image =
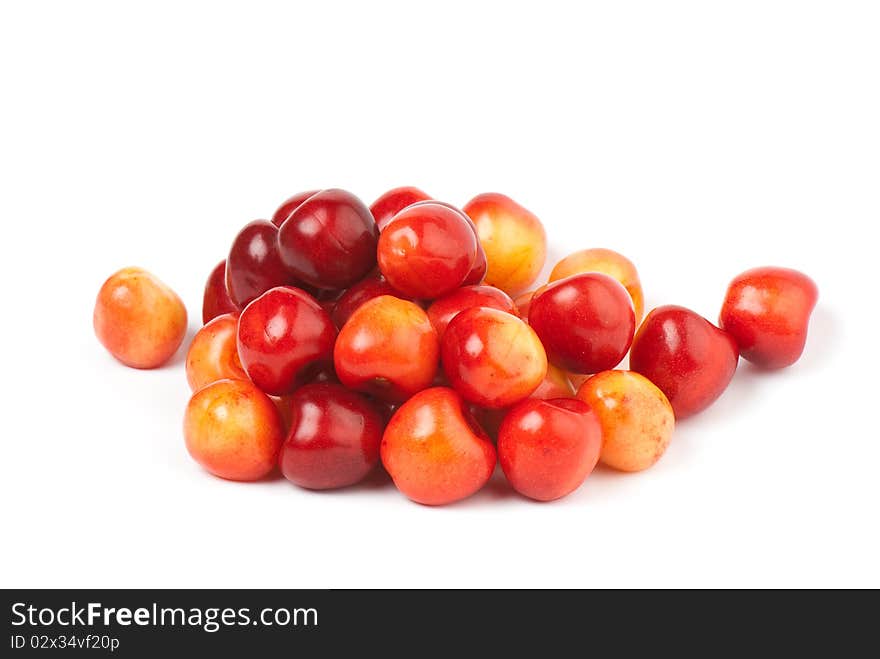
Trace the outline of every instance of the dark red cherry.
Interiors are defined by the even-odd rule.
[[[276,227],[280,227],[287,218],[304,202],[320,190],[308,190],[310,191],[301,192],[288,198],[276,211],[272,218],[272,222]]]
[[[315,194],[299,206],[282,224],[278,237],[279,254],[284,265],[294,276],[311,285],[320,288],[339,289],[346,288],[363,278],[375,267],[378,230],[368,207],[353,194],[340,189],[328,189]]]
[[[379,461],[379,448],[385,424],[382,415],[365,397],[338,384],[310,384],[300,388],[290,396],[291,428],[281,451],[280,460],[281,471],[288,480],[302,487],[318,490],[345,487],[356,483],[368,475]]]
[[[284,266],[279,258],[277,244],[278,228],[266,220],[256,220],[246,225],[235,238],[226,262],[226,285],[230,298],[240,309],[272,287],[297,283],[295,279]]]

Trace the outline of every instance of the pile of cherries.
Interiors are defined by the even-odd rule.
[[[797,271],[772,266],[750,270],[732,280],[723,303],[718,327],[691,310],[676,306],[657,307],[643,319],[643,293],[636,268],[625,256],[607,249],[584,249],[556,264],[546,285],[530,291],[546,260],[546,236],[539,218],[503,194],[481,194],[459,209],[409,187],[390,190],[369,207],[351,193],[337,189],[304,192],[285,201],[270,220],[251,221],[236,236],[228,256],[211,273],[204,293],[203,322],[186,357],[186,375],[193,394],[185,412],[184,433],[189,454],[209,472],[231,480],[259,480],[278,468],[289,481],[309,489],[343,488],[364,479],[381,462],[400,491],[417,503],[448,504],[474,494],[489,480],[498,461],[512,488],[526,496],[543,501],[561,498],[581,485],[599,461],[617,470],[640,471],[656,463],[668,446],[676,421],[700,412],[718,398],[732,380],[740,356],[768,370],[793,364],[801,355],[817,293],[815,283]],[[95,332],[112,353],[128,365],[151,368],[168,359],[182,339],[187,317],[177,296],[147,272],[129,268],[111,277],[101,290],[95,312]],[[614,370],[630,352],[630,370]]]

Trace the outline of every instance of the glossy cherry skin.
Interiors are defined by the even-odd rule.
[[[462,399],[454,390],[444,387],[435,387],[419,392],[397,410],[385,430],[381,445],[381,460],[398,489],[411,500],[428,505],[443,505],[466,498],[481,489],[492,475],[496,462],[496,452],[494,446],[464,406]]]
[[[97,296],[93,314],[93,325],[96,336],[101,343],[117,360],[130,367],[145,369],[155,368],[167,362],[175,353],[184,339],[187,327],[187,311],[179,296],[169,287],[150,272],[136,267],[127,267],[115,273],[104,282]]]
[[[800,358],[805,345],[810,317],[818,298],[818,288],[811,279],[799,271],[777,267],[762,267],[747,271],[737,276],[729,285],[720,316],[719,325],[736,339],[743,358],[763,368],[776,369],[791,365]]]
[[[738,347],[732,336],[689,309],[678,306],[663,306],[655,309],[646,316],[633,341],[630,357],[631,370],[644,375],[662,391],[672,406],[677,421],[702,411],[717,399],[728,386],[736,370],[738,359]]]
[[[518,404],[507,414],[500,427],[497,446],[499,462],[511,486],[520,494],[539,501],[551,501],[565,496],[579,487],[593,470],[599,459],[602,443],[602,430],[596,415],[587,403],[571,398],[560,398],[548,400],[528,399]]]
[[[480,285],[461,287],[434,302],[428,307],[427,314],[441,339],[446,328],[451,320],[463,310],[475,307],[485,307],[492,308],[516,315],[517,311],[513,302],[509,296],[499,289],[490,286]]]
[[[537,335],[526,323],[514,315],[490,308],[476,307],[461,312],[448,324],[441,343],[441,359],[446,376],[453,387],[468,401],[484,407],[496,409],[510,406],[526,398],[536,390],[546,376],[548,367],[545,351]]]
[[[271,222],[279,229],[286,219],[303,203],[311,197],[321,191],[319,190],[308,190],[310,191],[301,192],[292,196],[282,203],[273,215]]]
[[[294,276],[311,285],[320,288],[340,289],[348,287],[363,278],[375,267],[378,230],[368,207],[352,193],[337,189],[326,189],[312,196],[295,209],[282,225],[278,237],[279,254],[283,263]]]
[[[345,291],[341,297],[337,300],[331,313],[331,317],[338,328],[342,327],[356,310],[363,304],[371,299],[385,295],[390,295],[403,299],[407,298],[391,286],[379,272],[368,276]]]
[[[188,383],[193,393],[207,385],[221,379],[248,379],[241,365],[237,349],[238,313],[234,314],[221,314],[204,325],[196,334],[191,343],[186,356],[185,368]]]
[[[644,297],[639,276],[634,264],[622,254],[606,248],[592,248],[573,253],[563,259],[556,264],[550,274],[549,282],[553,282],[573,275],[588,272],[598,272],[611,276],[622,284],[631,296],[635,314],[636,324],[640,323],[644,312]]]
[[[382,195],[369,207],[380,233],[395,215],[405,208],[417,202],[432,200],[428,194],[417,188],[410,186],[405,186],[392,189]]]
[[[291,412],[290,430],[281,451],[280,462],[281,471],[288,480],[304,488],[320,490],[344,487],[360,482],[379,462],[379,448],[385,424],[380,412],[364,397],[337,384],[311,384],[300,388],[287,399]]]
[[[424,310],[412,302],[391,296],[380,296],[367,301],[355,311],[341,329],[334,350],[334,362],[337,375],[345,386],[390,402],[401,402],[431,385],[438,368],[439,343],[437,335]]]
[[[202,315],[203,324],[222,314],[237,312],[239,309],[229,296],[226,286],[226,259],[216,265],[207,280],[203,296]]]
[[[259,480],[275,470],[281,445],[284,438],[281,417],[273,401],[248,380],[219,380],[201,389],[193,395],[187,406],[184,417],[184,436],[188,452],[203,468],[215,475],[229,480],[246,481]]]
[[[272,287],[295,284],[297,280],[286,270],[279,257],[277,246],[278,228],[267,220],[256,220],[246,225],[239,233],[233,242],[226,264],[226,285],[230,299],[241,309]]]
[[[524,290],[536,280],[546,259],[546,234],[540,220],[532,213],[509,197],[498,193],[483,193],[472,199],[462,209],[474,222],[480,242],[486,254],[488,267],[484,283],[500,288],[512,296]]]
[[[391,223],[386,226],[379,239],[377,256],[380,270],[390,284],[407,296],[423,299],[433,299],[443,296],[462,285],[470,273],[477,253],[477,241],[472,229],[461,213],[445,205],[433,202],[422,202],[408,207],[396,215]]]
[[[298,288],[278,287],[269,290],[251,303],[243,310],[239,319],[237,342],[241,364],[252,381],[266,393],[279,396],[292,392],[302,380],[332,358],[336,329],[327,313],[314,298]]]
[[[577,373],[593,373],[612,368],[621,361],[629,349],[635,330],[635,318],[630,296],[624,287],[612,277],[598,273],[587,273],[572,276],[550,284],[530,301],[529,323],[541,339],[550,361],[564,370]]]
[[[446,207],[458,213],[468,224],[474,233],[476,244],[476,253],[474,261],[468,274],[462,283],[462,286],[478,285],[483,282],[487,273],[488,266],[486,254],[480,242],[476,226],[471,218],[460,209],[450,203],[434,200],[415,202],[417,203],[411,205],[416,206],[424,204],[438,204]]]

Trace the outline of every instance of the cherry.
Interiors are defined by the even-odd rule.
[[[548,368],[546,354],[538,337],[529,325],[510,313],[483,307],[474,307],[461,312],[453,318],[446,328],[441,344],[441,359],[446,376],[454,388],[468,401],[487,408],[504,408],[526,398],[535,391],[544,379]]]
[[[689,309],[678,306],[663,306],[653,310],[646,317],[634,338],[630,358],[631,369],[645,376],[665,394],[673,408],[676,419],[682,419],[697,413],[706,408],[720,396],[729,384],[736,370],[738,358],[737,344],[731,335]]]
[[[155,368],[167,362],[175,353],[183,341],[187,327],[187,313],[184,304],[174,291],[152,274],[140,268],[130,267],[118,271],[106,280],[98,293],[93,314],[93,325],[98,340],[117,360],[130,367],[145,369]]]
[[[333,384],[310,384],[300,388],[288,398],[291,414],[291,424],[289,433],[281,451],[280,462],[281,471],[288,480],[302,487],[319,490],[344,487],[360,482],[379,462],[379,448],[384,428],[384,419],[366,398],[339,385]]]
[[[338,189],[328,189],[314,194],[294,210],[281,226],[278,236],[278,246],[281,260],[291,273],[306,283],[319,288],[339,289],[348,287],[364,277],[375,267],[378,230],[369,209],[354,194]]]
[[[188,452],[204,469],[221,478],[240,481],[252,481],[265,477],[276,468],[279,452],[283,439],[282,420],[272,400],[248,380],[219,380],[199,390],[190,398],[184,417],[184,436]]]
[[[185,367],[188,384],[193,392],[197,391],[207,385],[221,379],[248,379],[242,367],[237,350],[237,335],[238,313],[217,316],[202,327],[195,335],[187,353]]]
[[[284,222],[300,205],[320,191],[321,190],[308,190],[310,191],[301,192],[292,196],[282,203],[273,215],[271,222],[279,229]]]
[[[331,359],[336,334],[336,330],[329,316],[316,300],[302,290],[291,287],[277,287],[266,292],[246,307],[239,318],[237,345],[242,366],[252,381],[266,393],[279,396],[290,393],[309,373]]]
[[[462,287],[433,302],[428,308],[427,314],[441,339],[448,324],[457,314],[466,309],[474,307],[485,307],[494,308],[512,314],[517,314],[516,307],[508,295],[499,289],[490,286],[480,285]]]
[[[476,253],[474,261],[468,274],[462,283],[462,286],[478,285],[482,283],[486,276],[488,265],[485,252],[480,242],[476,227],[472,219],[460,209],[451,204],[441,201],[432,200],[416,202],[411,206],[417,206],[424,204],[438,204],[446,207],[460,215],[468,224],[474,233],[476,244]]]
[[[587,273],[569,277],[550,284],[530,301],[529,323],[541,339],[550,361],[565,370],[578,373],[593,373],[615,367],[629,350],[635,330],[635,320],[630,296],[622,285],[611,277],[598,273]]]
[[[402,402],[414,394],[430,386],[437,370],[439,348],[437,335],[424,310],[412,302],[386,295],[371,299],[356,309],[340,331],[334,351],[334,363],[338,377],[345,386],[390,402]]]
[[[203,324],[222,314],[237,312],[239,309],[229,296],[226,286],[226,262],[224,258],[212,271],[206,284],[203,296],[202,316]]]
[[[278,228],[267,220],[256,220],[246,225],[239,233],[233,242],[226,264],[226,288],[233,303],[242,308],[271,288],[296,283],[295,278],[289,273],[280,260],[277,247]]]
[[[407,186],[392,189],[382,195],[371,205],[370,209],[380,233],[395,215],[405,208],[417,202],[431,200],[430,196],[418,188]]]
[[[549,281],[553,282],[573,275],[589,272],[598,272],[611,276],[622,284],[630,295],[633,303],[636,325],[641,321],[644,310],[644,298],[641,284],[638,273],[633,263],[623,255],[610,249],[598,248],[593,248],[576,252],[564,258],[556,264],[550,274]]]
[[[675,419],[673,409],[663,392],[649,380],[638,373],[619,370],[609,370],[595,375],[584,382],[578,391],[577,397],[587,403],[596,414],[602,427],[603,442],[600,460],[607,466],[623,471],[632,472],[644,470],[656,463],[667,449],[673,432]]]
[[[371,299],[384,295],[390,295],[401,298],[406,298],[390,285],[381,274],[377,272],[368,276],[348,289],[336,302],[330,316],[338,328],[342,327],[354,312],[364,303]]]
[[[396,215],[391,223],[386,226],[379,239],[377,256],[380,270],[390,284],[405,295],[415,298],[434,299],[442,296],[461,286],[471,273],[477,253],[477,241],[472,229],[461,213],[446,205],[434,202],[423,202],[408,207]]]
[[[499,462],[511,486],[520,494],[541,501],[551,501],[565,496],[579,487],[596,466],[602,444],[602,429],[596,416],[587,403],[571,398],[559,398],[550,400],[528,399],[515,406],[506,416],[500,426],[497,445]]]
[[[532,213],[505,195],[494,193],[484,193],[474,198],[465,205],[463,210],[473,221],[476,227],[479,240],[486,254],[488,265],[485,283],[499,288],[509,294],[514,295],[524,290],[536,280],[543,266],[546,256],[546,234],[540,220]]]
[[[494,446],[464,406],[461,398],[454,390],[444,387],[434,387],[416,394],[399,408],[387,426],[381,442],[381,460],[400,492],[414,501],[428,505],[443,505],[466,498],[482,488],[492,475],[496,462],[496,454]]]
[[[729,285],[720,316],[719,325],[736,339],[743,358],[763,368],[776,369],[791,365],[799,359],[804,349],[810,317],[818,298],[818,288],[811,279],[799,271],[777,267],[762,267],[747,271],[737,276]]]

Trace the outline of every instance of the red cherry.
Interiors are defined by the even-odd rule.
[[[286,478],[300,487],[319,490],[349,486],[362,480],[377,464],[384,425],[381,415],[366,398],[339,385],[333,384],[312,384],[301,387],[291,395],[288,401],[291,412],[291,428],[281,451],[280,462],[281,471]]]
[[[461,213],[445,205],[434,202],[422,202],[408,207],[396,215],[380,236],[377,255],[381,272],[392,286],[406,295],[414,298],[429,299],[440,297],[461,286],[470,273],[477,253],[477,240],[473,231]]]
[[[282,203],[273,215],[271,222],[279,229],[286,219],[303,203],[311,197],[321,191],[319,190],[308,190],[310,191],[301,192],[292,196]]]
[[[515,406],[505,417],[499,429],[498,448],[499,462],[511,486],[522,495],[541,501],[551,501],[567,495],[579,487],[593,470],[598,462],[602,445],[602,430],[597,416],[587,404],[574,398],[562,398],[550,400],[528,399]]]
[[[798,271],[779,267],[760,267],[740,274],[729,285],[720,316],[720,326],[737,340],[743,358],[763,368],[774,369],[789,366],[799,359],[804,349],[810,317],[818,298],[818,288],[810,278]]]
[[[226,264],[226,285],[230,298],[240,309],[271,288],[296,283],[294,277],[289,273],[280,260],[277,247],[278,228],[266,220],[256,220],[246,225],[239,233],[233,242]]]
[[[283,263],[296,277],[315,287],[337,289],[346,288],[366,276],[376,266],[377,227],[369,210],[354,194],[338,189],[327,189],[315,194],[300,205],[282,224],[278,237],[279,254]]]
[[[509,296],[499,289],[489,286],[477,285],[462,287],[435,301],[427,309],[428,316],[437,332],[438,336],[442,338],[446,328],[451,320],[463,310],[475,307],[484,307],[497,309],[515,315],[517,314],[517,309]]]
[[[252,381],[266,393],[278,396],[288,394],[313,370],[332,359],[336,330],[329,316],[316,300],[300,289],[289,287],[278,287],[269,290],[246,307],[239,318],[237,345],[242,366]]]
[[[417,202],[431,200],[430,196],[418,188],[407,186],[392,189],[380,196],[372,205],[370,209],[380,233],[395,215],[405,208]]]
[[[391,286],[380,273],[375,273],[368,276],[348,289],[338,300],[335,304],[331,316],[337,327],[341,328],[355,311],[363,304],[371,299],[385,295],[389,295],[404,299],[407,298]]]
[[[462,283],[462,286],[478,285],[482,283],[486,276],[488,267],[487,257],[483,247],[480,241],[476,226],[473,221],[465,212],[453,205],[448,203],[434,200],[417,202],[412,206],[417,206],[423,204],[439,204],[448,208],[461,215],[471,228],[473,230],[476,242],[476,253],[474,261],[468,274]]]
[[[629,293],[617,280],[600,273],[586,273],[571,276],[551,283],[531,300],[529,311],[529,323],[543,342],[549,361],[567,371],[586,374],[614,368],[623,358],[629,349],[635,330],[635,317]]]
[[[223,260],[213,269],[208,279],[204,290],[202,312],[203,324],[207,324],[212,319],[223,314],[237,312],[239,309],[229,296],[226,286],[226,260]]]
[[[682,419],[697,413],[706,408],[720,396],[730,383],[737,367],[738,351],[736,343],[732,336],[689,309],[677,306],[665,306],[654,309],[646,316],[633,341],[630,359],[631,369],[645,376],[665,394],[673,408],[676,419]]]

